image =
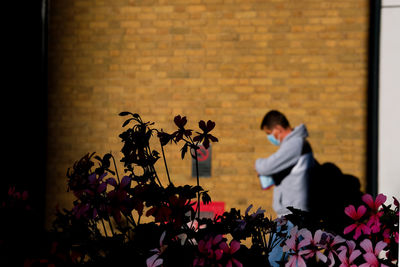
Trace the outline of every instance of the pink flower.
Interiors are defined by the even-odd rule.
[[[124,176],[119,185],[114,178],[107,179],[107,183],[115,187],[114,189],[108,192],[107,196],[110,202],[107,208],[108,213],[112,215],[117,222],[121,222],[121,212],[126,215],[131,213],[133,208],[129,204],[129,196],[127,190],[130,187],[131,179],[129,176]]]
[[[159,266],[163,264],[163,259],[159,257],[164,251],[166,247],[166,245],[163,245],[163,241],[165,237],[166,233],[166,231],[164,231],[160,237],[159,244],[159,248],[152,249],[151,251],[156,253],[155,254],[147,259],[146,262],[147,267],[155,267]]]
[[[160,256],[156,254],[154,254],[154,255],[147,259],[146,262],[147,267],[155,267],[159,266],[163,264],[163,259],[158,257]]]
[[[321,230],[317,230],[314,235],[314,239],[312,236],[311,232],[307,230],[302,235],[304,239],[299,243],[299,247],[303,248],[307,246],[308,246],[308,248],[303,250],[302,255],[306,255],[305,256],[306,259],[311,258],[316,254],[317,258],[324,262],[328,261],[327,260],[327,257],[320,251],[321,249],[321,243],[320,245],[322,234],[325,233]]]
[[[360,243],[360,245],[364,250],[366,252],[363,256],[363,258],[367,262],[359,266],[362,267],[375,267],[379,266],[384,267],[388,265],[381,264],[379,263],[378,258],[380,252],[385,248],[387,244],[385,242],[381,241],[376,244],[375,249],[373,247],[372,242],[368,239],[366,239]]]
[[[307,266],[304,260],[301,255],[292,255],[289,260],[285,265],[285,267],[305,267]]]
[[[349,206],[345,208],[345,213],[351,218],[356,221],[355,223],[350,225],[344,229],[344,234],[348,234],[354,230],[355,230],[355,233],[353,237],[356,241],[360,236],[362,231],[365,234],[369,234],[371,233],[371,229],[360,220],[366,212],[366,207],[362,205],[356,211],[354,205]]]
[[[207,265],[209,260],[215,259],[217,260],[221,259],[223,254],[223,250],[219,247],[219,245],[222,241],[223,238],[222,235],[218,235],[214,237],[212,236],[207,239],[203,240],[200,240],[198,244],[198,249],[200,253],[200,257],[197,257],[194,259],[193,266],[205,266]]]
[[[307,236],[309,232],[307,229],[301,229],[299,232],[297,225],[290,230],[290,235],[291,237],[285,241],[285,245],[283,247],[283,252],[290,252],[291,257],[290,255],[289,261],[284,265],[287,267],[306,267],[306,264],[302,255],[308,253],[304,250],[301,250],[302,246],[306,246],[309,245],[309,240],[303,240],[304,242],[300,244],[298,237],[303,234]]]
[[[379,209],[382,204],[386,202],[386,196],[382,194],[379,194],[374,201],[371,195],[367,194],[363,195],[362,200],[368,205],[371,210],[371,215],[369,220],[367,224],[367,226],[371,229],[372,233],[379,233],[381,224],[379,218],[382,216],[383,212],[379,212]]]
[[[101,193],[105,192],[107,185],[107,183],[102,181],[107,174],[108,173],[105,173],[101,175],[97,178],[97,174],[95,172],[88,177],[89,185],[90,189],[95,192],[100,193]],[[94,193],[89,190],[85,190],[87,193],[92,194]]]
[[[229,257],[226,267],[230,267],[234,266],[241,267],[243,266],[242,263],[235,259],[232,255],[240,249],[240,242],[236,241],[237,240],[232,240],[229,247],[226,242],[222,242],[219,246],[221,250],[222,248],[223,253]],[[221,256],[219,259],[223,256],[221,254]]]
[[[362,200],[375,212],[377,212],[382,204],[385,203],[385,202],[387,198],[385,195],[381,194],[380,194],[376,197],[375,202],[370,194],[366,194],[362,196]]]
[[[396,215],[399,216],[399,202],[395,197],[391,197],[393,198],[393,202],[396,208],[395,207]]]
[[[354,241],[346,241],[347,246],[343,246],[338,249],[338,251],[342,251],[338,254],[338,256],[341,262],[341,265],[338,267],[357,267],[357,265],[353,264],[354,260],[360,256],[361,255],[361,251],[359,250],[355,250],[356,245]]]
[[[336,251],[335,246],[342,243],[346,241],[345,239],[338,235],[336,236],[333,235],[328,233],[326,237],[326,241],[325,248],[326,252],[328,253],[329,265],[331,267],[335,264],[334,254],[338,255],[337,254]]]

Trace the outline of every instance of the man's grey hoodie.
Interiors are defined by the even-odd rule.
[[[308,132],[304,124],[301,124],[283,139],[277,152],[266,158],[260,158],[256,160],[255,167],[259,175],[272,176],[284,173],[285,176],[280,183],[275,185],[274,189],[273,208],[279,217],[290,213],[287,207],[291,206],[298,209],[308,211],[308,197],[309,177],[311,168],[316,164],[311,149],[304,149],[309,143],[305,140],[308,136]]]

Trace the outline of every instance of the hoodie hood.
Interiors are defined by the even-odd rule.
[[[289,140],[294,137],[307,138],[309,136],[308,133],[306,126],[303,124],[298,125],[300,126],[295,127],[293,131],[283,139],[283,142],[285,142]]]

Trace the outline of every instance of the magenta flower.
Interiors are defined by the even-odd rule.
[[[335,236],[329,233],[323,233],[321,237],[322,241],[321,242],[321,247],[325,250],[325,254],[328,254],[329,263],[329,267],[331,267],[335,265],[335,259],[334,255],[337,255],[336,248],[335,248],[337,245],[347,241],[340,236],[339,235]]]
[[[288,261],[285,265],[285,267],[306,267],[306,264],[302,256],[297,252],[297,253],[292,254]],[[291,242],[286,244],[292,249],[297,249],[295,245],[291,243],[293,242],[291,241],[289,241]]]
[[[338,249],[338,251],[342,251],[338,254],[338,256],[341,262],[341,265],[338,267],[357,267],[357,265],[353,264],[354,260],[360,256],[362,254],[360,250],[355,250],[356,245],[354,241],[346,241],[347,246],[343,246]]]
[[[379,218],[382,216],[383,212],[379,212],[379,209],[382,204],[385,203],[386,199],[387,199],[385,195],[381,194],[378,195],[374,201],[371,195],[367,194],[363,195],[362,200],[368,205],[371,210],[371,215],[369,220],[367,224],[367,226],[371,229],[372,233],[379,233],[381,224]]]
[[[356,221],[355,223],[348,226],[344,229],[344,234],[348,234],[354,230],[355,230],[355,233],[353,237],[356,241],[360,236],[362,231],[365,234],[369,234],[371,233],[371,229],[361,221],[362,216],[363,217],[367,210],[365,206],[361,205],[356,211],[354,206],[352,205],[351,205],[345,208],[345,210],[346,215],[347,215],[351,218]]]
[[[222,240],[222,235],[216,235],[218,236],[208,238],[207,240],[200,240],[198,244],[198,249],[202,256],[206,256],[204,258],[211,259],[215,257],[218,261],[222,256],[223,251],[218,246],[219,244]],[[194,266],[204,266],[205,262],[205,260],[201,258],[196,258],[194,262]]]
[[[385,242],[381,241],[376,244],[375,248],[373,248],[372,242],[368,239],[366,239],[360,243],[360,245],[364,250],[366,252],[363,256],[363,258],[367,262],[359,266],[362,267],[375,267],[379,266],[383,267],[387,267],[387,265],[381,264],[379,263],[378,258],[380,252],[385,248],[387,244]]]
[[[301,250],[302,247],[300,245],[298,237],[303,233],[303,234],[308,235],[304,233],[309,230],[305,229],[301,229],[299,232],[297,225],[290,230],[290,235],[291,237],[285,241],[285,245],[283,247],[283,252],[289,252],[290,256],[289,261],[284,265],[287,267],[306,267],[306,264],[302,255],[308,253],[304,250]],[[306,241],[304,242],[303,242],[302,246],[305,246],[309,244],[310,243]]]
[[[159,248],[153,249],[150,251],[155,252],[155,254],[147,259],[146,262],[147,267],[157,267],[163,264],[163,259],[159,257],[162,254],[166,247],[166,245],[163,245],[163,241],[167,232],[164,231],[161,236],[159,242]]]
[[[376,197],[375,202],[370,194],[366,194],[362,196],[362,200],[375,212],[377,212],[382,204],[384,204],[387,198],[385,195],[381,194],[380,194]]]
[[[393,198],[393,202],[396,208],[396,215],[399,216],[399,202],[395,197],[391,197]]]
[[[329,267],[335,266],[334,265],[335,263],[334,254],[338,255],[337,254],[335,247],[336,246],[346,241],[345,239],[338,235],[336,236],[333,235],[328,233],[326,236],[325,250],[328,254],[329,263]]]
[[[90,190],[88,189],[84,191],[93,196],[94,192],[101,193],[105,192],[107,185],[107,183],[102,181],[107,174],[108,173],[105,173],[101,175],[97,178],[97,174],[95,172],[88,177],[89,185]]]
[[[128,215],[132,212],[133,207],[129,203],[130,199],[126,189],[130,187],[131,179],[129,176],[124,176],[119,184],[112,178],[107,179],[107,183],[115,187],[113,190],[107,193],[107,197],[109,198],[110,202],[107,208],[108,213],[112,215],[117,222],[121,222],[121,213]]]
[[[242,263],[235,259],[232,255],[240,249],[240,242],[236,241],[237,240],[232,240],[229,247],[226,242],[222,242],[219,246],[221,250],[222,248],[223,253],[229,257],[226,267],[230,267],[234,266],[241,267],[243,266]]]
[[[322,247],[321,242],[321,238],[324,232],[321,230],[317,230],[314,235],[314,237],[313,238],[311,232],[307,230],[302,235],[304,239],[299,243],[299,247],[303,248],[307,246],[307,249],[304,249],[302,253],[306,259],[311,258],[316,254],[317,258],[324,262],[328,261],[327,260],[327,257],[320,251]]]
[[[90,208],[90,205],[87,203],[80,203],[75,205],[72,211],[76,218],[78,219],[82,217],[88,217],[88,212]]]

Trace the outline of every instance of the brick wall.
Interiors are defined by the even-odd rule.
[[[66,170],[84,154],[95,151],[100,154],[112,151],[116,157],[120,158],[121,143],[119,137],[123,120],[117,113],[125,110],[140,113],[143,119],[156,122],[155,127],[173,131],[173,117],[178,114],[187,116],[190,125],[193,129],[201,119],[216,121],[215,135],[221,140],[213,147],[212,178],[201,180],[201,184],[210,191],[213,201],[226,201],[226,208],[236,207],[243,210],[250,204],[264,207],[271,214],[272,191],[262,191],[253,168],[255,158],[271,155],[275,148],[269,144],[259,126],[262,118],[269,109],[278,109],[285,113],[293,125],[305,123],[309,129],[311,142],[317,159],[321,162],[334,161],[344,172],[358,176],[365,187],[367,59],[368,0],[338,0],[132,0],[51,0],[50,5],[49,32],[49,114],[47,212],[49,219],[56,203],[69,207],[73,198],[71,193],[66,193]],[[166,148],[170,172],[176,184],[195,183],[191,175],[190,159],[180,160],[179,147],[173,145]],[[157,166],[161,176],[165,176],[161,160]],[[159,146],[152,144],[155,149],[160,150]]]

